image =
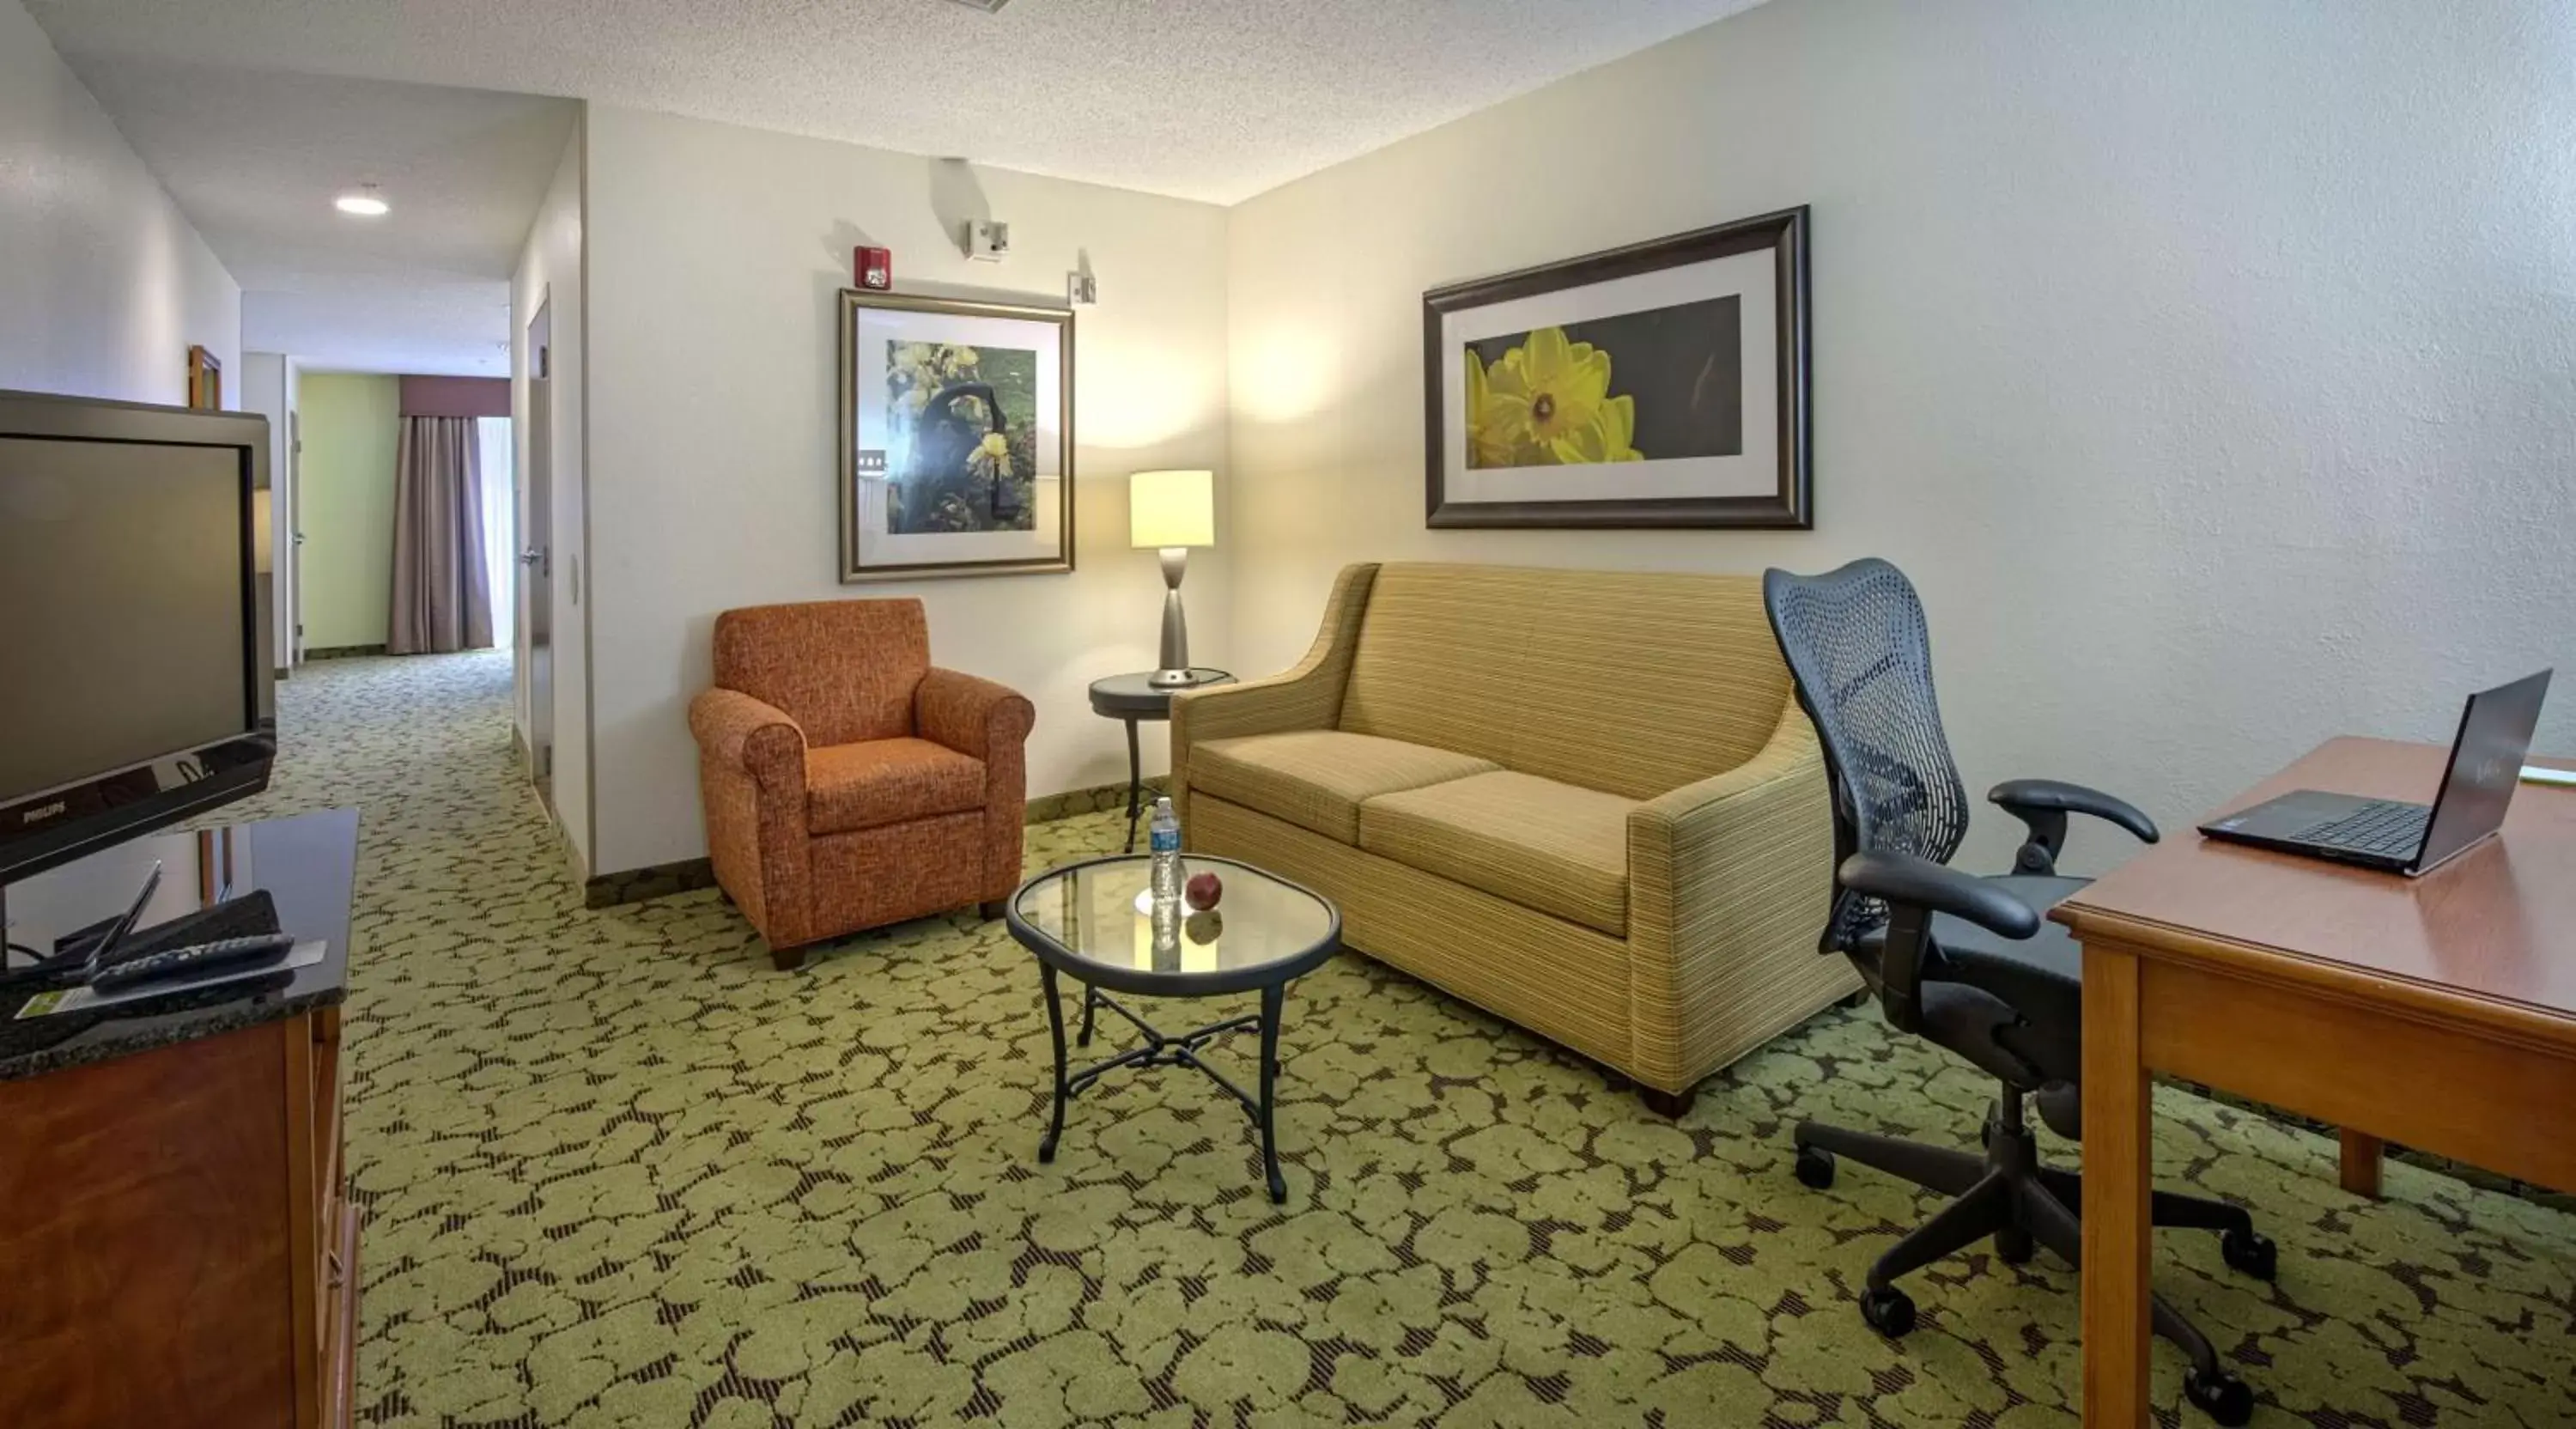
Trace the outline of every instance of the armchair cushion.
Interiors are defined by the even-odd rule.
[[[1626,936],[1628,894],[1627,819],[1638,803],[1621,797],[1512,771],[1495,771],[1370,799],[1361,805],[1359,844],[1363,849],[1527,907],[1589,926],[1615,937]]]
[[[804,758],[808,833],[819,836],[910,822],[939,815],[980,811],[986,800],[986,768],[982,761],[928,740],[904,737],[809,749]]]
[[[1359,842],[1360,804],[1371,798],[1499,769],[1493,761],[1396,740],[1325,729],[1208,740],[1189,747],[1187,778],[1194,791],[1230,801],[1352,845]]]
[[[714,625],[714,682],[717,687],[743,692],[787,713],[816,747],[912,735],[914,694],[929,666],[926,616],[918,599],[826,601],[741,608],[720,613]]]

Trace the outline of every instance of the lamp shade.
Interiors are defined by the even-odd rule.
[[[1131,546],[1139,549],[1205,547],[1214,545],[1213,473],[1203,469],[1136,472],[1130,479]]]

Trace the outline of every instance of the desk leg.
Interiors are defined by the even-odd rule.
[[[2383,1144],[2380,1138],[2349,1129],[2340,1131],[2340,1177],[2342,1188],[2351,1194],[2373,1200],[2380,1199]]]
[[[1136,825],[1140,809],[1141,779],[1138,721],[1132,718],[1124,721],[1130,772],[1127,806],[1127,824],[1124,852],[1132,854]]]
[[[2132,1429],[2147,1423],[2151,1225],[2151,1081],[2141,1059],[2141,966],[2133,954],[2089,944],[2083,948],[2083,1176],[2081,1301],[2083,1422],[2092,1429]]]

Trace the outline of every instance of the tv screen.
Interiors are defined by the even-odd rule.
[[[243,512],[238,454],[225,449],[69,442],[0,436],[0,610],[37,613],[33,620],[12,620],[0,646],[0,688],[26,694],[10,715],[11,738],[0,742],[0,790],[31,793],[239,735],[250,726],[252,691],[244,660],[244,554],[235,534]]]
[[[0,393],[0,699],[0,880],[18,877],[119,838],[132,836],[264,786],[270,754],[264,550],[266,422],[258,417]]]

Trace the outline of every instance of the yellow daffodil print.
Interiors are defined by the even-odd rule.
[[[1610,355],[1588,343],[1570,342],[1560,327],[1531,331],[1523,345],[1508,350],[1487,374],[1489,402],[1508,408],[1528,428],[1533,439],[1543,447],[1589,424],[1606,398],[1611,376]]]
[[[1555,441],[1550,447],[1554,459],[1561,464],[1598,464],[1644,460],[1642,454],[1633,446],[1634,428],[1634,398],[1622,394],[1603,403],[1590,424]]]
[[[1528,426],[1526,407],[1490,400],[1486,366],[1472,349],[1464,354],[1467,387],[1468,461],[1470,468],[1486,469],[1527,465],[1548,460],[1539,450]]]
[[[1560,327],[1533,330],[1487,365],[1471,348],[1466,354],[1468,466],[1478,469],[1551,464],[1584,464],[1643,459],[1633,446],[1634,404],[1630,396],[1610,397],[1612,366],[1610,354],[1590,343],[1570,340]]]

